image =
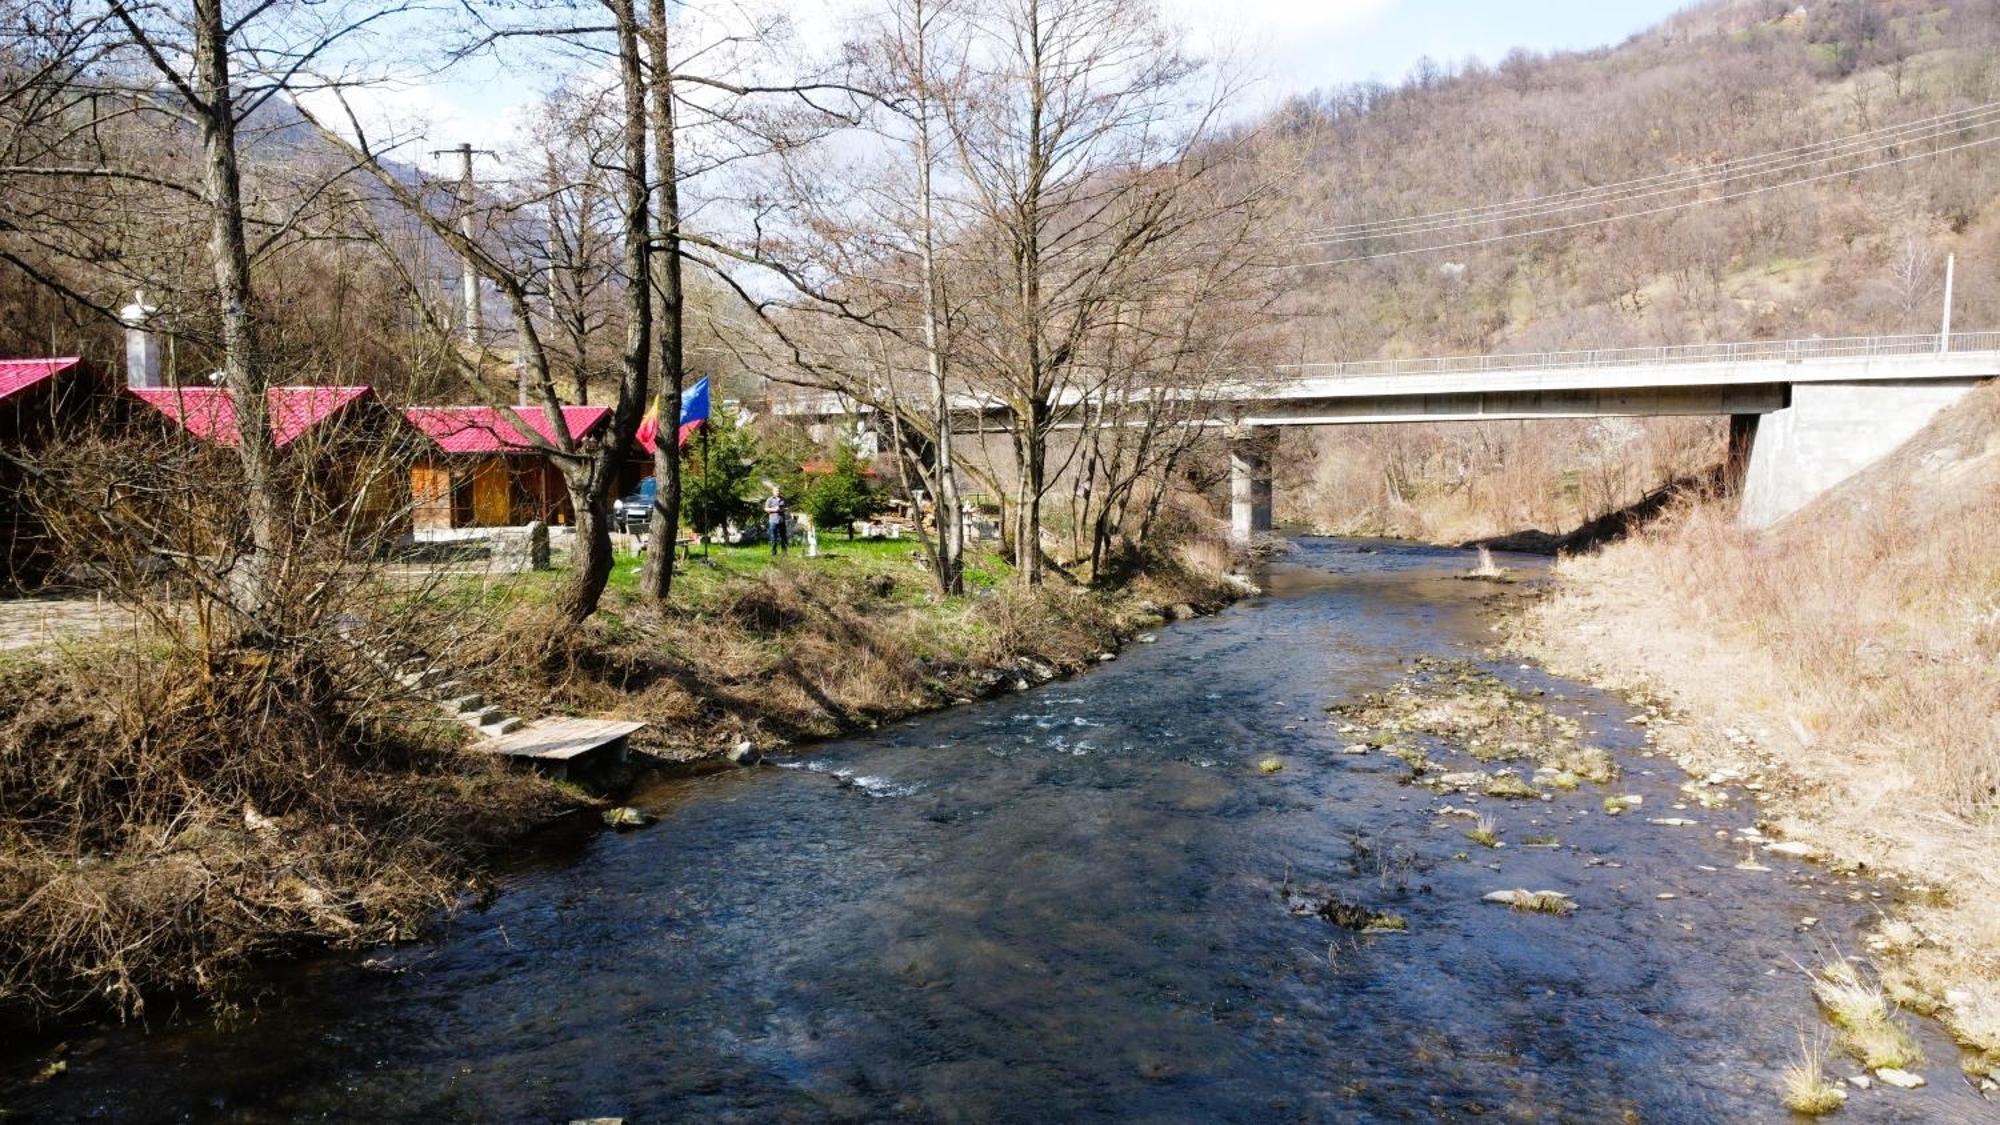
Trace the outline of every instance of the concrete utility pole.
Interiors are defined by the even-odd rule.
[[[433,156],[455,153],[460,157],[460,179],[458,193],[460,233],[469,241],[475,239],[474,209],[476,205],[476,184],[473,166],[475,150],[470,143],[463,143],[450,150],[433,150]],[[466,341],[476,348],[481,345],[483,336],[483,319],[479,277],[468,255],[461,260],[461,274],[463,329]]]
[[[1950,345],[1954,296],[1955,264],[1955,254],[1949,254],[1947,261],[1947,267],[1944,291],[1944,304],[1939,350],[1940,354],[1948,353]]]

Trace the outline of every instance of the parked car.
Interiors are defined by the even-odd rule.
[[[644,529],[650,517],[657,490],[656,478],[649,476],[640,481],[637,491],[614,502],[611,513],[612,525],[622,532],[635,533]]]

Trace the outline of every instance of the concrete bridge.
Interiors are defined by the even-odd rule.
[[[1232,533],[1241,542],[1272,530],[1270,454],[1277,427],[1716,414],[1731,418],[1730,475],[1741,489],[1743,522],[1768,527],[1892,451],[1981,380],[2000,377],[2000,331],[1957,334],[1843,338],[1297,365],[1277,368],[1269,377],[1241,380],[1199,391],[1207,423],[1229,428],[1232,465]],[[967,395],[956,407],[956,430],[990,432],[1007,413],[999,401]],[[782,413],[828,417],[861,412],[830,398],[776,406]],[[1085,405],[1081,396],[1055,404],[1058,414]],[[1127,401],[1120,409],[1143,409],[1146,404]]]

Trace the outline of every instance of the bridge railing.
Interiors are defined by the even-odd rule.
[[[2000,351],[2000,331],[1953,333],[1946,349],[1940,334],[1763,341],[1447,357],[1280,365],[1279,372],[1324,377],[1466,374],[1533,369],[1559,369],[1771,362],[1800,363],[1832,359],[1864,359]]]

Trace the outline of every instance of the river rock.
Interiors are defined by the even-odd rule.
[[[1157,643],[1158,638],[1155,634],[1149,633],[1142,633],[1135,637],[1134,641],[1139,644],[1144,644],[1148,645]]]
[[[1484,790],[1486,795],[1502,799],[1531,800],[1541,796],[1540,792],[1517,775],[1512,773],[1501,773],[1492,777],[1487,783]]]
[[[734,745],[727,755],[729,761],[739,766],[753,766],[761,762],[763,756],[751,740],[741,740]]]
[[[1691,827],[1698,826],[1698,822],[1690,819],[1678,817],[1649,818],[1648,823],[1658,826],[1671,827]]]
[[[1764,844],[1763,850],[1769,853],[1802,860],[1817,859],[1820,853],[1814,846],[1800,841],[1782,841]]]
[[[1551,891],[1531,891],[1524,889],[1516,889],[1490,892],[1481,897],[1483,902],[1508,906],[1516,910],[1558,914],[1569,914],[1576,908],[1572,896],[1564,893]]]
[[[1874,1073],[1875,1078],[1890,1086],[1907,1090],[1924,1086],[1928,1083],[1923,1076],[1899,1068],[1885,1067],[1877,1069]]]
[[[626,806],[606,810],[602,815],[603,822],[608,826],[622,830],[642,827],[652,822],[653,818],[640,810]]]

